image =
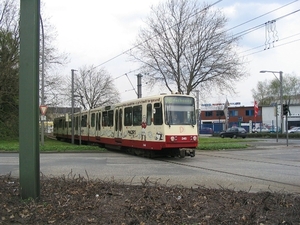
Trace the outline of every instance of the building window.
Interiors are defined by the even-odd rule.
[[[238,111],[236,110],[230,110],[229,112],[229,116],[232,117],[238,116]]]
[[[245,115],[248,116],[254,116],[254,110],[253,109],[251,110],[245,110]]]
[[[224,111],[216,111],[216,116],[220,117],[224,116]]]
[[[206,111],[205,114],[206,117],[212,117],[213,116],[213,112],[211,111]]]

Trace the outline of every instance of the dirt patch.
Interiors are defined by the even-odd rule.
[[[177,186],[169,186],[152,183],[147,179],[139,185],[129,185],[113,181],[91,180],[81,177],[42,177],[40,184],[41,195],[39,200],[21,200],[19,180],[8,175],[0,177],[1,218],[0,224],[121,224],[125,225],[168,224],[258,224],[300,224],[300,196],[295,194],[266,192],[254,193],[225,189],[185,188]]]

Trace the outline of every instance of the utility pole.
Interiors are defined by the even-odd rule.
[[[136,97],[141,98],[142,98],[142,83],[141,82],[142,74],[138,74],[137,77],[137,82],[138,96]]]
[[[196,105],[197,105],[196,114],[197,112],[196,118],[198,126],[197,129],[198,127],[198,135],[199,137],[201,123],[200,119],[200,115],[199,102],[199,90],[196,90],[196,102],[197,100]]]
[[[284,118],[283,113],[283,84],[282,71],[279,71],[280,88],[280,97],[281,113],[280,112],[281,120],[281,132],[283,135],[283,116]],[[273,73],[274,75],[274,72]],[[287,117],[286,118],[287,120]]]
[[[260,73],[273,73],[273,74],[280,83],[280,106],[281,108],[280,112],[281,128],[281,132],[283,135],[283,125],[284,125],[283,121],[284,117],[283,112],[283,76],[282,78],[283,72],[281,71],[272,71],[262,70],[264,71],[260,71]],[[279,73],[279,80],[276,76],[275,73]]]
[[[39,27],[40,5],[40,0],[20,0],[20,63],[19,86],[19,166],[20,188],[21,198],[26,199],[31,198],[36,199],[40,197],[40,171],[39,138]]]
[[[74,72],[77,70],[72,69],[71,72],[71,78],[72,82],[71,86],[72,84],[71,95],[71,141],[73,145],[74,143]]]
[[[44,30],[43,23],[41,15],[40,14],[40,19],[42,35],[42,71],[41,88],[41,106],[43,106],[45,105],[44,96],[44,56],[45,52],[44,51],[45,47],[44,34]],[[45,115],[43,115],[39,118],[41,118],[41,145],[44,145],[44,121]]]

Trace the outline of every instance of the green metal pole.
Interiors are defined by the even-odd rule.
[[[40,0],[21,0],[20,17],[20,62],[19,85],[19,155],[20,186],[21,186],[20,194],[23,199],[31,198],[35,199],[40,197],[40,178],[39,137],[39,66],[39,27],[40,5]]]

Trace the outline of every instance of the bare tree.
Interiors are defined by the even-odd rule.
[[[264,80],[266,81],[258,81],[256,89],[252,89],[252,94],[254,99],[258,101],[260,105],[269,105],[275,102],[278,102],[280,98],[280,83],[278,79],[279,78],[275,78],[270,81]],[[299,98],[300,94],[300,79],[297,75],[293,74],[285,74],[283,80],[282,86],[283,92],[283,100],[286,100],[295,98]]]
[[[59,104],[64,100],[59,98],[60,94],[60,90],[62,89],[62,74],[60,74],[61,68],[66,65],[69,61],[68,54],[64,52],[61,52],[54,46],[57,35],[55,28],[51,24],[50,18],[43,14],[43,8],[46,7],[43,3],[41,7],[40,24],[40,77],[39,75],[40,81],[40,97],[42,97],[41,89],[42,83],[42,77],[44,77],[44,102],[48,105],[55,105]]]
[[[235,82],[245,75],[241,70],[242,63],[234,50],[238,40],[228,35],[225,31],[226,19],[219,10],[212,9],[206,5],[199,7],[199,1],[195,0],[168,0],[168,1],[152,8],[152,12],[147,21],[147,27],[141,30],[137,39],[136,47],[131,51],[131,55],[134,59],[142,64],[142,68],[148,83],[153,84],[162,83],[172,92],[172,86],[176,87],[178,92],[184,92],[188,94],[197,88],[201,93],[209,92],[215,88],[219,89],[222,92],[232,92],[232,88]]]
[[[92,66],[89,67],[85,66],[79,70],[79,75],[75,76],[74,84],[75,88],[74,92],[76,97],[80,104],[84,109],[91,109],[100,106],[106,106],[120,101],[120,96],[118,91],[114,84],[111,76],[102,68],[98,70]]]
[[[268,81],[266,80],[264,81],[259,81],[257,84],[257,89],[252,89],[252,95],[255,100],[258,101],[259,105],[269,105],[272,100],[273,100],[273,96],[269,94],[269,87],[270,85]]]

